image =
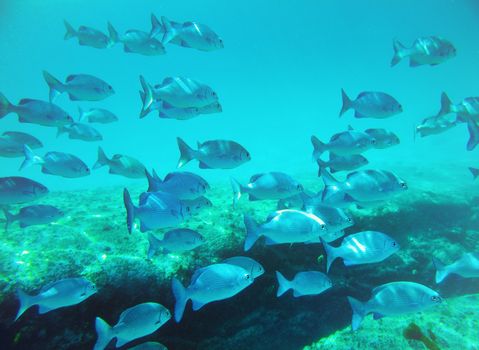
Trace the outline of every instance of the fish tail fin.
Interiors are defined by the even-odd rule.
[[[65,85],[56,78],[46,71],[43,71],[43,73],[44,79],[49,87],[49,98],[50,102],[53,102],[56,97],[60,94],[65,91]]]
[[[173,277],[172,284],[172,289],[175,299],[174,317],[176,322],[180,322],[183,316],[184,311],[188,300],[187,291],[178,279],[174,278]]]
[[[235,179],[232,176],[231,178],[231,182],[233,193],[233,207],[236,208],[237,204],[241,197],[243,188],[241,184]]]
[[[327,164],[326,162],[318,158],[317,160],[318,170],[318,177],[320,177],[322,173],[322,170],[326,168]]]
[[[313,146],[313,160],[318,159],[321,155],[321,154],[327,150],[326,144],[325,144],[321,141],[315,136],[313,136],[315,135],[311,136],[311,142]]]
[[[180,157],[178,163],[177,168],[180,168],[185,165],[190,161],[195,158],[195,151],[189,146],[179,137],[177,137],[177,142],[180,153]]]
[[[148,187],[147,192],[153,192],[155,191],[157,187],[156,184],[157,180],[155,178],[149,171],[145,169],[145,173],[148,183]]]
[[[471,173],[473,177],[473,179],[476,179],[479,175],[479,169],[477,168],[470,167],[468,168]]]
[[[405,46],[397,40],[395,38],[393,41],[393,47],[394,53],[393,57],[391,61],[391,67],[392,67],[399,63],[403,57],[407,56],[407,50]]]
[[[152,12],[151,17],[151,26],[150,37],[152,38],[159,34],[161,31],[163,27],[162,23],[159,20]]]
[[[278,283],[278,288],[276,296],[279,297],[284,294],[284,293],[290,289],[291,289],[291,285],[290,281],[285,278],[279,271],[276,271],[276,275]]]
[[[0,95],[0,119],[2,118],[11,112],[13,106],[8,100],[1,92]]]
[[[440,103],[441,105],[440,110],[437,115],[438,116],[446,115],[447,114],[451,113],[451,109],[452,103],[450,99],[446,93],[444,92],[441,93],[441,98]]]
[[[337,257],[336,252],[336,248],[335,248],[322,239],[320,239],[325,251],[327,258],[327,263],[326,272],[328,273],[331,266],[334,261]]]
[[[352,329],[353,331],[357,330],[359,326],[366,314],[366,303],[358,300],[352,297],[348,296],[347,298],[349,302],[353,312],[352,319]]]
[[[244,217],[244,223],[246,230],[246,236],[244,246],[244,251],[248,251],[254,244],[258,239],[260,236],[259,231],[259,227],[255,220],[249,215],[245,214]]]
[[[325,187],[323,191],[322,198],[323,201],[326,200],[335,194],[341,191],[342,189],[341,183],[334,178],[329,172],[324,169],[321,169],[321,177],[324,183]]]
[[[6,208],[2,208],[5,218],[5,231],[7,231],[9,227],[16,219],[16,215],[13,214],[9,212]]]
[[[163,45],[164,45],[171,41],[177,34],[177,33],[170,21],[167,17],[163,16],[161,18],[165,32],[161,41]]]
[[[148,239],[149,245],[147,254],[147,258],[150,259],[154,256],[158,249],[158,247],[157,238],[150,232],[148,232]]]
[[[35,304],[34,299],[34,298],[26,293],[20,289],[18,289],[16,293],[20,304],[19,309],[16,316],[14,320],[15,321],[28,309]]]
[[[84,119],[85,115],[85,113],[83,109],[82,110],[81,106],[78,106],[79,117],[78,120],[80,122]]]
[[[35,154],[28,145],[25,144],[23,150],[24,148],[24,153],[25,159],[22,163],[19,169],[20,171],[34,164],[43,164],[44,162],[43,158],[39,156],[35,155]]]
[[[72,38],[76,36],[77,36],[77,32],[75,30],[71,25],[70,23],[65,20],[64,19],[64,23],[66,30],[66,32],[64,36],[64,40],[67,40]]]
[[[432,258],[433,264],[436,270],[435,279],[436,283],[441,283],[449,274],[448,270],[446,268],[445,264],[443,263],[438,259],[434,257]]]
[[[340,117],[347,111],[351,108],[352,108],[352,101],[347,95],[344,90],[345,89],[341,89],[342,101],[342,106],[340,111],[339,116]]]
[[[135,211],[136,209],[131,199],[131,197],[127,189],[125,187],[123,193],[124,205],[127,212],[127,225],[128,231],[131,235],[132,231],[133,224],[135,217]]]
[[[467,143],[466,150],[471,151],[478,145],[479,141],[479,127],[470,117],[467,121],[467,125],[469,134],[469,139]]]
[[[97,160],[93,166],[93,169],[97,169],[106,165],[108,165],[109,161],[109,160],[102,148],[99,145],[98,149],[98,153]]]
[[[110,41],[113,44],[119,43],[120,41],[120,39],[117,31],[114,27],[109,21],[107,25]]]
[[[144,118],[151,110],[151,107],[154,101],[153,95],[153,91],[152,87],[141,74],[140,77],[140,81],[143,91],[140,95],[142,102],[142,108],[140,112],[140,118]]]
[[[95,324],[96,332],[98,337],[94,347],[94,350],[101,350],[105,349],[108,344],[111,340],[112,339],[111,330],[111,326],[105,321],[101,318],[100,317],[96,317]]]

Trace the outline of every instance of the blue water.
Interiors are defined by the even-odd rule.
[[[98,145],[110,156],[118,153],[134,157],[161,176],[175,170],[179,156],[176,138],[180,137],[193,147],[199,141],[222,139],[237,141],[250,152],[252,160],[234,169],[199,169],[195,159],[181,170],[196,172],[210,182],[214,206],[185,225],[203,232],[211,245],[197,253],[161,257],[153,264],[145,259],[146,235],[127,233],[121,191],[124,186],[135,191],[147,183],[109,174],[106,167],[93,171],[90,176],[73,179],[44,175],[36,165],[19,172],[22,158],[0,158],[0,177],[23,175],[47,186],[51,192],[96,188],[98,192],[51,193],[44,202],[65,207],[67,214],[58,225],[39,226],[28,233],[17,228],[2,237],[0,268],[7,265],[10,275],[0,279],[5,306],[0,315],[0,349],[3,335],[20,349],[31,339],[50,348],[62,343],[62,348],[91,348],[95,341],[94,316],[107,317],[111,324],[125,308],[148,300],[160,302],[173,311],[174,299],[170,290],[171,270],[187,285],[194,269],[233,255],[248,254],[264,263],[266,274],[240,297],[206,306],[201,312],[193,312],[189,305],[181,324],[171,321],[150,339],[165,341],[170,349],[216,348],[255,349],[298,349],[349,325],[351,311],[345,297],[352,294],[366,300],[374,286],[394,280],[410,280],[436,287],[431,259],[436,253],[450,263],[464,252],[477,251],[477,213],[479,209],[477,190],[467,167],[479,167],[478,149],[465,151],[469,135],[464,123],[442,134],[422,138],[414,136],[414,130],[421,120],[438,113],[443,90],[457,103],[467,96],[479,96],[479,3],[475,0],[429,0],[245,1],[62,0],[0,0],[0,90],[13,104],[24,98],[48,100],[48,88],[41,73],[45,69],[63,82],[68,75],[83,73],[97,76],[112,85],[116,94],[100,102],[70,101],[66,93],[54,101],[77,120],[79,108],[106,108],[119,116],[119,123],[91,124],[103,134],[102,142],[85,142],[56,136],[57,129],[20,123],[13,113],[0,120],[0,134],[6,131],[23,131],[38,137],[45,146],[34,153],[60,151],[74,154],[91,166],[96,162]],[[356,270],[337,265],[332,276],[338,288],[316,299],[276,299],[274,270],[281,270],[291,277],[300,270],[324,268],[323,250],[316,245],[264,247],[259,243],[248,253],[243,253],[243,212],[264,219],[276,204],[243,200],[241,210],[233,211],[228,181],[232,175],[243,183],[253,174],[280,170],[303,180],[316,190],[322,185],[312,158],[311,134],[326,142],[333,134],[347,129],[349,124],[357,130],[383,127],[399,135],[400,146],[367,151],[368,168],[391,170],[407,181],[411,189],[389,208],[387,203],[377,211],[353,211],[357,223],[347,234],[363,230],[384,230],[397,236],[403,250],[388,263]],[[79,46],[76,38],[64,41],[64,18],[76,28],[83,24],[106,32],[109,20],[121,34],[129,29],[150,30],[150,13],[180,22],[193,21],[206,24],[222,37],[225,48],[208,53],[166,44],[166,55],[149,57],[124,52],[121,43],[107,50]],[[158,118],[155,112],[140,120],[140,74],[154,85],[169,76],[184,76],[208,84],[218,93],[223,112],[183,121]],[[38,315],[31,310],[17,324],[12,322],[18,303],[11,292],[16,286],[36,291],[59,271],[74,272],[94,279],[101,289],[97,295],[69,313]],[[393,38],[409,47],[417,37],[437,35],[452,41],[458,55],[441,65],[410,68],[407,58],[391,69]],[[352,99],[363,91],[386,91],[402,104],[404,112],[387,119],[355,119],[351,110],[339,119],[342,87]],[[477,284],[458,279],[444,288],[450,296],[478,292]],[[401,339],[406,320],[394,330]],[[270,327],[262,334],[261,327],[268,322]],[[249,342],[244,340],[246,331],[251,331]],[[378,323],[385,334],[387,323]],[[43,259],[35,266],[36,256]],[[161,286],[161,293],[151,288]]]
[[[69,74],[86,73],[95,75],[110,83],[117,93],[102,102],[70,102],[66,93],[55,101],[76,118],[78,104],[84,108],[101,107],[109,109],[119,116],[120,123],[96,126],[105,138],[101,144],[109,156],[115,153],[132,155],[163,175],[176,167],[178,152],[175,138],[180,135],[190,144],[211,139],[233,139],[244,145],[252,155],[252,161],[232,171],[198,171],[209,179],[226,179],[233,174],[242,178],[256,172],[279,170],[293,173],[316,172],[315,165],[311,162],[309,137],[313,134],[324,140],[351,124],[356,128],[385,127],[397,133],[401,140],[401,146],[385,150],[369,151],[368,156],[372,167],[382,167],[383,161],[415,164],[418,160],[449,164],[477,159],[477,153],[464,151],[467,135],[465,126],[461,125],[445,134],[413,141],[413,128],[420,120],[438,112],[440,91],[447,91],[455,103],[467,96],[477,96],[479,46],[475,34],[479,28],[479,8],[474,1],[343,1],[329,2],[249,1],[233,2],[211,1],[123,1],[120,6],[116,1],[2,1],[0,28],[2,33],[0,65],[1,91],[13,102],[25,97],[47,99],[48,90],[40,71],[45,69],[62,80]],[[205,53],[168,44],[166,56],[148,57],[124,53],[121,45],[103,50],[79,46],[75,40],[64,41],[63,19],[70,21],[74,27],[86,25],[106,31],[106,22],[110,20],[120,32],[135,28],[149,31],[151,13],[180,21],[195,20],[209,25],[224,39],[225,49]],[[138,117],[141,104],[138,94],[140,73],[153,83],[158,83],[168,76],[186,76],[208,84],[217,90],[224,113],[204,116],[189,121],[161,120],[152,114],[142,121]],[[410,69],[406,61],[391,69],[389,65],[392,54],[392,39],[397,38],[408,47],[417,36],[438,35],[450,39],[458,49],[457,57],[439,66]],[[340,88],[353,97],[362,91],[385,91],[397,98],[404,107],[402,114],[386,120],[354,119],[351,111],[339,120],[338,113],[341,105]],[[78,155],[91,166],[96,159],[97,144],[70,140],[64,135],[56,139],[54,129],[18,123],[14,114],[2,119],[1,130],[23,130],[38,136],[47,146],[39,152],[60,150]],[[32,176],[53,189],[81,188],[126,183],[124,178],[108,176],[106,169],[98,170],[89,177],[72,180],[62,180],[42,174],[34,167],[24,171],[24,176]],[[19,159],[1,159],[0,177],[18,174]],[[197,169],[193,161],[186,169]]]

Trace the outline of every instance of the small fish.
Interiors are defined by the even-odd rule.
[[[458,124],[456,119],[452,120],[444,115],[440,116],[440,115],[430,117],[426,118],[421,121],[421,124],[417,125],[415,130],[415,134],[419,134],[422,137],[438,134],[442,133],[454,127]]]
[[[39,305],[39,314],[43,314],[56,309],[64,307],[78,304],[97,292],[96,286],[91,282],[81,276],[80,278],[69,278],[56,281],[43,287],[37,295],[29,295],[19,289],[17,293],[19,299],[20,305],[15,321],[28,309],[35,305]]]
[[[0,177],[0,205],[20,204],[33,201],[43,197],[49,193],[49,190],[43,185],[30,179],[23,177]]]
[[[30,226],[37,225],[48,224],[57,220],[64,216],[64,213],[59,209],[53,206],[49,205],[30,205],[32,206],[27,206],[20,209],[19,213],[15,215],[4,209],[4,213],[6,220],[5,230],[7,230],[12,223],[18,221],[21,228],[25,228]]]
[[[123,43],[124,47],[124,51],[128,53],[136,53],[147,56],[152,56],[163,55],[167,53],[161,41],[158,40],[150,36],[150,33],[138,30],[129,30],[124,33],[121,37],[111,23],[108,23],[108,29],[111,38],[114,43]]]
[[[197,311],[205,305],[211,302],[229,298],[237,294],[252,283],[253,279],[249,272],[239,266],[224,263],[208,265],[196,271],[192,277],[190,285],[186,288],[174,277],[172,281],[172,289],[176,301],[175,306],[175,319],[178,323],[182,318],[187,301],[191,299],[193,303],[193,310]]]
[[[42,166],[42,173],[59,176],[67,178],[76,178],[90,175],[90,170],[86,164],[79,158],[71,154],[60,152],[47,152],[44,157],[37,156],[26,144],[24,147],[25,159],[20,167],[20,171],[32,165],[36,164]]]
[[[197,148],[199,149],[195,150],[188,146],[181,138],[177,137],[177,141],[180,154],[180,158],[178,162],[178,168],[183,166],[193,159],[197,159],[199,162],[199,168],[204,169],[230,169],[235,168],[252,159],[250,153],[242,146],[236,142],[228,140],[217,140],[207,141],[202,143],[198,142]]]
[[[328,232],[315,239],[306,243],[320,243],[320,239],[329,243],[345,235],[343,230],[354,225],[354,221],[352,217],[346,214],[346,212],[340,208],[338,208],[326,205],[321,201],[320,203],[317,199],[321,200],[321,193],[313,197],[304,197],[302,210],[312,213],[324,221],[328,229]]]
[[[319,159],[322,153],[329,151],[337,155],[344,156],[355,155],[360,154],[374,147],[376,140],[367,134],[366,133],[352,130],[341,132],[333,135],[328,143],[324,143],[314,136],[311,137],[311,141],[313,145],[313,159],[315,160]]]
[[[162,84],[157,85],[154,87],[147,82],[143,76],[140,76],[140,82],[143,89],[142,95],[142,110],[140,113],[140,117],[144,116],[149,112],[154,101],[164,101],[173,106],[179,108],[187,108],[194,107],[199,108],[210,105],[218,101],[218,96],[212,88],[204,84],[189,78],[181,77],[168,77],[163,80]]]
[[[252,217],[248,215],[244,215],[244,223],[246,230],[246,236],[243,250],[248,251],[261,236],[265,236],[267,245],[287,243],[296,243],[307,242],[321,236],[327,232],[327,228],[325,222],[315,215],[307,212],[291,209],[285,209],[271,213],[263,224],[256,223]]]
[[[365,157],[359,154],[340,156],[330,152],[329,157],[329,161],[324,161],[319,158],[317,159],[318,169],[318,176],[321,176],[321,170],[324,168],[329,168],[331,173],[342,171],[347,171],[354,170],[360,167],[367,165],[369,162]]]
[[[103,138],[101,134],[94,128],[86,124],[78,123],[76,122],[70,125],[66,125],[59,127],[57,133],[57,137],[64,133],[68,133],[69,139],[74,139],[89,142],[101,141]]]
[[[201,234],[191,229],[185,229],[176,229],[169,231],[164,234],[163,239],[159,239],[149,232],[148,235],[149,246],[148,253],[148,259],[151,259],[160,250],[164,255],[173,252],[177,252],[179,253],[192,250],[205,243],[205,239]]]
[[[207,198],[205,196],[201,196],[194,199],[187,199],[181,200],[181,203],[183,207],[185,207],[189,208],[189,215],[192,216],[196,215],[201,212],[204,208],[211,207],[213,206],[212,202]]]
[[[143,118],[152,111],[157,110],[159,118],[165,119],[188,120],[196,117],[202,114],[209,114],[218,113],[222,112],[222,107],[219,102],[215,102],[205,106],[201,107],[190,107],[182,108],[176,107],[162,100],[158,100],[153,102],[147,110],[142,111],[140,118]],[[139,91],[142,102],[144,103],[144,91]]]
[[[468,168],[471,173],[473,177],[473,181],[474,180],[479,176],[479,169],[477,168],[470,167]]]
[[[0,156],[9,158],[20,157],[24,155],[23,151],[24,145],[28,145],[31,149],[35,149],[42,148],[43,144],[37,139],[33,136],[26,133],[21,132],[5,131],[0,138]]]
[[[402,107],[396,99],[386,93],[380,92],[362,92],[357,96],[356,100],[352,100],[348,97],[343,89],[341,90],[342,96],[342,102],[343,104],[339,115],[341,116],[350,109],[355,109],[355,118],[371,118],[382,119],[390,117],[400,113],[403,111]]]
[[[154,171],[152,176],[147,170],[146,172],[146,176],[148,180],[148,188],[147,192],[158,192],[158,191],[171,193],[176,196],[181,200],[192,200],[197,198],[203,196],[210,187],[207,181],[198,175],[190,172],[172,172],[167,174],[163,180],[158,177]]]
[[[98,169],[104,166],[108,166],[110,174],[120,175],[129,178],[137,179],[140,178],[144,178],[145,176],[146,169],[142,163],[134,158],[127,155],[115,154],[110,160],[106,155],[100,146],[98,149],[98,157],[97,162],[93,165],[93,169]]]
[[[397,252],[400,248],[399,244],[392,238],[382,232],[374,231],[362,231],[348,236],[344,238],[340,246],[336,248],[323,241],[323,246],[327,255],[327,272],[329,272],[330,267],[336,258],[343,258],[345,266],[350,266],[380,262]]]
[[[242,256],[234,256],[236,257],[231,257],[226,259],[222,261],[222,263],[234,265],[241,267],[250,273],[250,274],[253,278],[254,279],[264,274],[264,269],[262,265],[253,259],[248,257]]]
[[[57,127],[73,123],[73,118],[66,113],[63,109],[52,103],[39,100],[25,98],[20,100],[18,105],[14,105],[9,102],[4,95],[0,93],[0,119],[10,113],[16,113],[19,119],[18,119],[20,123],[28,123],[51,127]]]
[[[105,124],[115,122],[119,120],[117,116],[111,112],[105,109],[97,108],[92,108],[87,111],[83,111],[81,107],[78,108],[80,114],[79,121],[85,120],[90,123],[98,123]]]
[[[464,278],[475,278],[479,277],[479,253],[464,253],[460,258],[451,264],[447,265],[443,264],[439,259],[433,257],[433,262],[436,269],[436,273],[435,278],[436,283],[440,283],[450,275],[453,274],[458,275]]]
[[[455,121],[457,123],[467,123],[468,120],[473,120],[477,125],[479,122],[479,97],[468,97],[464,99],[460,102],[455,105],[444,91],[441,95],[441,106],[440,110],[436,116],[437,119],[442,120],[444,118],[440,118],[450,113],[454,113],[457,115]]]
[[[79,45],[83,46],[87,46],[100,49],[110,48],[114,43],[109,37],[102,32],[96,29],[85,26],[81,26],[76,30],[64,19],[64,24],[66,28],[66,32],[64,38],[66,40],[77,37]]]
[[[380,170],[360,170],[349,173],[345,181],[341,183],[325,170],[322,170],[322,178],[325,185],[322,196],[323,201],[327,204],[336,202],[334,201],[339,198],[342,199],[346,196],[350,202],[376,202],[385,200],[401,192],[405,191],[408,187],[406,182],[390,171]]]
[[[88,101],[100,101],[114,94],[114,91],[112,87],[104,81],[94,76],[85,74],[69,75],[66,79],[66,83],[61,82],[46,71],[43,71],[44,78],[50,90],[49,95],[50,103],[60,94],[66,92],[69,96],[70,100],[75,101],[79,100]]]
[[[357,330],[364,317],[369,313],[373,313],[374,319],[378,319],[386,316],[390,316],[412,312],[417,312],[432,306],[440,304],[442,300],[441,296],[435,291],[421,284],[410,282],[401,281],[384,284],[377,287],[372,290],[372,298],[365,302],[362,302],[352,297],[347,297],[353,311],[352,322],[352,331]]]
[[[479,125],[473,120],[469,118],[467,121],[467,125],[469,136],[469,138],[466,147],[467,151],[470,151],[474,150],[479,143]]]
[[[206,25],[195,22],[186,22],[182,24],[171,22],[164,16],[160,18],[164,28],[164,34],[161,42],[164,44],[171,42],[176,43],[183,47],[192,48],[202,51],[211,51],[224,48],[223,40],[211,29]]]
[[[129,348],[129,350],[168,350],[167,347],[160,343],[156,342],[146,342],[141,344],[140,344],[133,347]]]
[[[369,135],[377,141],[373,144],[373,148],[378,149],[383,149],[391,147],[400,144],[400,140],[397,135],[392,132],[386,130],[381,128],[371,128],[364,131],[364,132]]]
[[[100,350],[105,349],[112,339],[117,338],[115,346],[120,347],[134,340],[145,336],[151,334],[156,331],[171,318],[171,314],[167,308],[160,304],[152,302],[148,302],[139,304],[127,309],[122,312],[116,325],[111,326],[100,317],[96,318],[95,326],[98,337],[93,350]]]
[[[125,187],[123,195],[124,204],[127,214],[127,223],[128,233],[132,232],[134,220],[136,219],[140,219],[140,231],[143,232],[159,228],[175,227],[179,225],[189,213],[189,207],[184,207],[177,197],[167,193],[159,192],[145,193],[140,196],[140,202],[138,207],[134,206],[129,193]]]
[[[231,177],[231,182],[233,190],[233,206],[236,207],[237,203],[243,194],[248,194],[250,202],[251,201],[272,199],[273,200],[288,198],[303,191],[303,186],[287,174],[280,172],[270,172],[268,173],[261,173],[253,175],[250,179],[249,183],[243,186],[239,182],[232,178]]]
[[[292,288],[294,297],[299,297],[307,295],[318,295],[332,287],[332,283],[328,276],[321,272],[317,271],[306,271],[297,273],[291,281],[286,279],[279,271],[276,271],[276,275],[279,285],[276,296],[279,297]]]
[[[438,36],[430,36],[428,37],[420,37],[415,40],[411,48],[407,48],[397,40],[393,40],[394,55],[391,62],[391,67],[394,66],[404,58],[409,57],[409,67],[415,67],[423,65],[428,65],[432,66],[440,64],[456,56],[456,50],[452,43]]]

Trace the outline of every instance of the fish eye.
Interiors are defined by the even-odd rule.
[[[298,186],[297,184],[297,190],[299,191],[303,191],[303,187],[300,183]]]
[[[398,246],[397,245],[397,244],[394,240],[392,243],[393,248],[394,247]]]
[[[439,296],[435,296],[435,295],[431,297],[431,300],[434,302],[439,302],[440,301],[440,297]]]
[[[187,212],[190,212],[190,207],[188,205],[186,208]]]
[[[321,224],[320,228],[323,230],[324,230],[326,226],[324,225],[326,224]]]
[[[376,144],[376,139],[371,139],[371,142],[373,145]]]
[[[249,280],[250,279],[250,275],[248,274],[246,274],[245,277],[246,280]]]
[[[407,184],[404,182],[403,182],[399,185],[403,188],[407,188]]]
[[[110,85],[108,85],[108,90],[111,90],[109,91],[113,90],[112,86]]]
[[[347,221],[351,223],[352,221],[353,220],[349,217],[348,216]]]

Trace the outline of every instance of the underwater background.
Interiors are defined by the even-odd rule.
[[[145,302],[158,302],[173,311],[172,277],[187,283],[196,269],[236,255],[246,255],[260,262],[266,272],[242,293],[192,312],[189,305],[180,324],[171,320],[147,338],[126,344],[125,349],[145,341],[159,341],[169,349],[467,349],[479,349],[479,280],[453,276],[439,286],[434,281],[433,256],[450,263],[466,252],[479,251],[479,187],[467,167],[479,167],[478,149],[467,151],[468,131],[464,122],[444,133],[422,138],[414,135],[417,124],[440,111],[440,95],[444,90],[454,102],[477,94],[479,70],[479,2],[473,0],[385,1],[175,1],[5,0],[0,2],[0,90],[13,104],[24,97],[48,100],[48,89],[41,72],[46,70],[62,81],[70,74],[86,73],[96,76],[112,85],[116,94],[100,102],[70,101],[65,93],[54,101],[77,120],[79,106],[86,110],[97,106],[114,112],[119,122],[95,126],[104,138],[99,142],[84,142],[56,135],[57,129],[19,122],[13,114],[0,119],[0,131],[23,131],[40,139],[45,147],[34,152],[60,151],[74,154],[93,167],[100,144],[108,156],[119,153],[133,156],[162,177],[176,169],[179,153],[176,138],[181,137],[190,145],[214,139],[236,140],[250,152],[251,160],[234,169],[199,169],[195,160],[181,169],[203,176],[212,188],[205,194],[213,204],[180,226],[200,231],[207,242],[191,252],[146,257],[148,241],[144,232],[128,233],[122,194],[126,186],[135,198],[148,187],[146,179],[129,179],[111,174],[104,168],[92,171],[91,176],[69,179],[41,173],[36,165],[19,172],[22,158],[0,158],[0,177],[24,176],[47,186],[51,192],[38,202],[59,207],[66,215],[53,224],[21,228],[15,224],[0,235],[0,349],[92,349],[95,343],[95,317],[99,316],[114,325],[123,309]],[[287,172],[313,193],[324,187],[312,158],[311,134],[326,142],[331,135],[347,130],[349,124],[355,129],[385,128],[399,136],[400,145],[367,151],[368,169],[391,170],[407,182],[409,190],[375,208],[350,208],[355,224],[346,233],[374,230],[390,233],[401,245],[401,250],[384,262],[348,268],[337,263],[330,274],[334,288],[318,296],[276,298],[276,269],[290,275],[303,270],[325,271],[324,250],[320,244],[266,246],[258,243],[246,254],[243,249],[245,235],[243,213],[253,214],[261,223],[276,207],[276,201],[242,201],[233,209],[230,176],[245,184],[252,174],[274,171]],[[150,14],[181,22],[194,21],[206,24],[222,37],[224,48],[209,53],[168,44],[164,55],[148,57],[124,52],[121,44],[103,50],[78,45],[76,39],[64,41],[66,19],[76,28],[82,24],[107,32],[108,21],[120,32],[135,28],[150,32]],[[185,76],[210,85],[218,95],[223,111],[186,120],[159,119],[154,112],[140,120],[140,74],[154,84],[169,76]],[[351,310],[345,296],[352,295],[366,301],[375,285],[400,280],[419,282],[439,291],[447,302],[431,310],[376,320],[369,317],[354,334],[351,330]],[[41,315],[31,309],[14,322],[18,304],[15,292],[18,288],[34,293],[51,281],[83,275],[95,283],[99,292],[80,304]],[[458,55],[441,65],[410,68],[405,60],[391,68],[393,38],[409,46],[417,37],[438,35],[453,42]],[[339,118],[342,87],[351,98],[363,91],[385,91],[399,100],[404,112],[387,119],[354,118],[351,111]],[[21,205],[13,205],[10,210],[17,212]],[[346,172],[334,176],[344,180]],[[417,324],[419,332],[409,332]]]

